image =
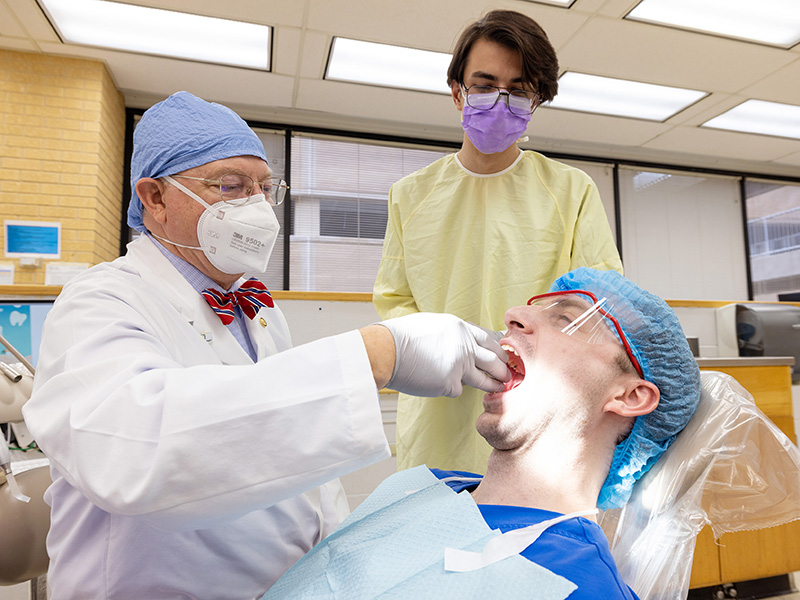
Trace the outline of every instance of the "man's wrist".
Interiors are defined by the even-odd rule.
[[[378,324],[373,324],[359,330],[365,346],[376,385],[378,389],[384,388],[393,375],[396,358],[395,342],[392,334],[388,328]]]

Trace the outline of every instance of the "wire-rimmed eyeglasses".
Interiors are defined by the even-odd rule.
[[[461,88],[468,105],[478,110],[488,110],[494,107],[501,96],[505,96],[507,107],[512,114],[523,116],[532,114],[541,102],[540,96],[535,92],[522,89],[513,89],[509,90],[495,86],[479,85],[473,85],[467,88],[461,83]]]
[[[274,206],[280,205],[285,198],[288,186],[284,180],[279,178],[271,178],[257,184],[250,176],[242,174],[226,174],[217,179],[210,179],[181,175],[172,175],[173,178],[180,178],[200,181],[205,183],[218,193],[222,201],[231,205],[240,205],[246,203],[254,193],[263,193],[268,203]]]

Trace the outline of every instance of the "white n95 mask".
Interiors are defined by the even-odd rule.
[[[166,240],[174,245],[192,249],[200,249],[212,265],[226,274],[252,273],[266,273],[268,263],[279,233],[280,226],[272,207],[266,200],[264,194],[255,194],[241,204],[233,205],[221,201],[211,206],[190,190],[171,177],[165,176],[165,180],[202,205],[206,209],[198,220],[197,231],[199,247],[187,246]]]

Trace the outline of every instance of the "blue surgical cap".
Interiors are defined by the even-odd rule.
[[[620,507],[628,501],[636,481],[650,469],[688,423],[699,402],[701,385],[699,369],[677,317],[672,309],[660,298],[644,290],[615,271],[600,271],[588,268],[579,268],[562,276],[552,284],[550,291],[583,290],[593,292],[598,299],[606,297],[608,310],[618,321],[642,370],[644,379],[656,385],[660,391],[660,400],[656,409],[651,413],[637,417],[629,436],[617,445],[610,470],[599,494],[598,506],[603,509]]]
[[[220,159],[248,155],[267,160],[262,142],[247,124],[232,110],[219,104],[207,102],[185,91],[181,91],[154,105],[143,114],[133,133],[133,152],[131,162],[131,199],[128,209],[128,226],[143,232],[142,204],[136,193],[135,187],[138,180],[147,177],[156,178],[174,174]]]

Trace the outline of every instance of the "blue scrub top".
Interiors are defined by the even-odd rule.
[[[543,533],[534,544],[527,547],[521,554],[526,558],[575,583],[579,587],[570,595],[568,600],[595,600],[599,597],[609,600],[639,600],[638,596],[624,583],[620,576],[610,552],[608,542],[599,525],[582,517],[577,517],[552,526]],[[526,507],[478,504],[478,507],[484,519],[491,528],[503,532],[528,526],[559,516],[559,513]],[[467,472],[430,469],[439,480],[450,477],[479,478],[483,476]],[[479,484],[474,481],[451,480],[445,483],[456,492],[473,490]]]

